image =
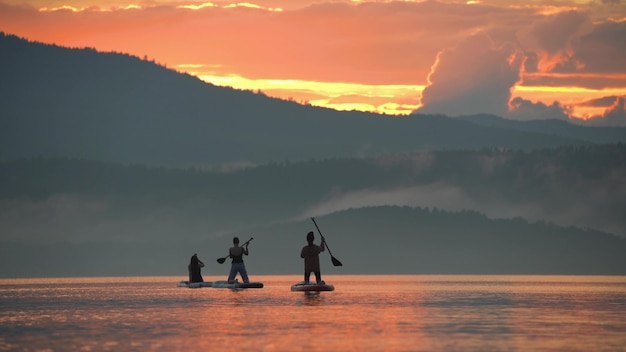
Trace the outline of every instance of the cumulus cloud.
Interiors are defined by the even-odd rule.
[[[357,2],[341,1],[322,3],[292,1],[289,6],[284,2],[265,2],[254,8],[195,5],[193,11],[184,3],[169,4],[160,1],[158,6],[147,6],[134,10],[84,11],[75,13],[67,11],[40,12],[33,8],[0,5],[0,30],[32,39],[75,47],[86,46],[150,57],[169,65],[192,64],[218,65],[224,75],[233,73],[252,79],[272,78],[337,82],[358,82],[372,84],[424,84],[437,53],[444,48],[454,46],[464,35],[484,30],[499,41],[515,39],[515,32],[538,17],[534,10],[527,8],[513,8],[432,1],[418,2]],[[285,6],[284,11],[278,12],[270,9]]]
[[[584,65],[582,72],[621,73],[623,74],[626,70],[626,40],[626,18],[619,21],[608,21],[595,25],[589,33],[581,36],[578,40],[573,43],[572,47],[578,60]],[[621,83],[624,84],[626,80],[622,75]],[[561,71],[565,68],[559,68]]]
[[[514,85],[589,88],[626,87],[626,19],[626,3],[611,0],[582,3],[578,1],[519,1],[514,6],[498,0],[474,2],[440,1],[390,1],[375,0],[358,2],[343,0],[329,2],[265,0],[231,6],[226,2],[192,2],[161,0],[140,3],[139,7],[127,8],[121,0],[113,0],[107,9],[93,7],[97,0],[53,0],[46,2],[50,7],[72,6],[83,11],[37,11],[34,0],[0,4],[0,30],[30,39],[72,47],[93,47],[99,50],[122,52],[152,59],[169,67],[197,64],[213,67],[211,74],[216,77],[241,77],[254,82],[284,81],[316,82],[351,83],[362,84],[368,89],[374,86],[413,87],[416,99],[420,93],[414,88],[429,85],[423,92],[421,112],[453,115],[484,112],[505,115],[509,106],[510,90]],[[397,91],[375,99],[360,92],[342,92],[341,96],[318,88],[315,92],[299,93],[297,101],[316,101],[350,108],[367,106],[378,111],[413,110],[416,103]],[[529,106],[530,101],[515,102],[520,109],[558,111],[547,99],[536,106]],[[275,90],[284,98],[294,95]],[[351,97],[357,97],[366,103],[355,103]],[[562,96],[572,100],[564,90]],[[313,94],[324,95],[318,99]]]
[[[602,107],[607,108],[613,106],[618,99],[621,98],[626,98],[626,94],[625,96],[617,96],[613,95],[611,96],[607,96],[599,98],[591,99],[585,101],[576,105],[586,107]]]
[[[613,88],[626,86],[626,44],[623,40],[626,35],[626,20],[616,21],[611,21],[589,24],[582,14],[570,15],[577,20],[578,26],[570,23],[569,27],[560,22],[554,22],[556,27],[564,26],[568,31],[550,40],[537,40],[527,32],[523,34],[520,41],[524,45],[527,58],[525,66],[524,84],[529,86],[584,87],[595,89]],[[552,26],[546,26],[545,30],[548,35]],[[564,18],[555,18],[554,21],[560,20],[567,23]],[[542,34],[533,32],[534,36],[538,37]],[[569,22],[576,22],[572,18]]]
[[[488,113],[503,115],[508,111],[508,104],[511,94],[511,90],[520,79],[523,60],[523,55],[514,45],[506,43],[496,47],[493,42],[486,34],[482,33],[468,38],[454,48],[444,50],[440,52],[429,76],[429,84],[424,90],[422,96],[422,107],[416,111],[423,113],[441,113],[449,115],[461,115],[479,113]]]
[[[594,116],[583,123],[596,126],[617,126],[626,127],[626,97],[621,96],[619,97],[615,97],[612,105],[606,109],[605,113],[601,115]]]
[[[512,99],[510,104],[511,110],[502,117],[518,120],[557,119],[583,125],[594,126],[626,126],[626,116],[625,105],[626,96],[608,96],[595,99],[591,99],[581,103],[569,105],[563,105],[555,100],[552,104],[547,104],[540,102],[534,102],[518,97]],[[588,116],[576,116],[573,110],[577,107],[581,108],[590,107],[598,109],[603,109],[604,113]]]
[[[590,21],[590,14],[579,11],[566,11],[535,18],[527,17],[527,24],[516,29],[516,40],[510,40],[510,36],[498,35],[498,31],[491,30],[469,38],[454,48],[440,51],[429,77],[429,85],[423,90],[422,107],[416,112],[455,115],[479,113],[490,113],[517,120],[550,119],[578,121],[575,108],[583,106],[574,101],[566,105],[558,101],[534,101],[520,97],[511,98],[511,89],[517,85],[567,87],[586,87],[594,89],[626,86],[626,47],[622,39],[626,34],[626,21],[611,21],[595,24]],[[617,102],[609,105],[603,114],[595,115],[589,123],[617,126],[623,125],[622,106]],[[598,55],[600,51],[611,55]]]
[[[512,99],[510,103],[511,110],[504,114],[504,117],[516,120],[556,119],[568,120],[571,113],[570,108],[566,106],[562,106],[560,103],[555,101],[551,104],[545,104],[541,102],[534,102],[517,97]]]
[[[576,58],[572,49],[573,43],[581,34],[585,32],[588,21],[588,15],[577,11],[568,11],[543,18],[535,22],[532,26],[522,29],[518,35],[521,44],[525,49],[538,57],[535,69],[541,72],[549,72],[559,65],[571,71],[583,66]]]

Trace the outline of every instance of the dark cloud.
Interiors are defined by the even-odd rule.
[[[504,115],[505,117],[517,120],[553,119],[569,120],[570,112],[568,108],[563,106],[558,102],[556,101],[549,105],[539,102],[536,103],[517,97],[511,100],[511,109],[508,113]]]
[[[626,30],[626,20],[619,22],[609,21],[595,25],[591,32],[580,37],[573,45],[575,56],[584,66],[580,68],[579,72],[610,73],[618,72],[622,73],[626,71]],[[568,67],[559,66],[554,69],[557,71],[568,71]],[[622,78],[622,85],[626,79]]]
[[[606,107],[606,108],[610,107],[614,105],[617,99],[622,98],[622,99],[626,98],[626,96],[619,96],[611,95],[613,96],[608,96],[600,98],[587,100],[581,103],[577,104],[577,106],[588,107]]]
[[[324,82],[356,82],[371,85],[425,85],[420,112],[428,113],[461,114],[486,112],[502,115],[507,113],[511,88],[520,81],[521,71],[524,86],[545,86],[624,89],[626,82],[626,20],[606,20],[610,16],[623,17],[622,1],[593,2],[584,6],[562,2],[547,4],[545,9],[540,1],[529,6],[494,1],[492,5],[434,1],[412,2],[362,2],[340,1],[314,3],[279,0],[265,0],[261,8],[206,6],[182,8],[165,2],[132,10],[39,12],[35,7],[0,4],[0,30],[35,40],[73,47],[89,46],[105,51],[111,50],[155,59],[170,66],[201,63],[212,67],[211,74],[217,76],[237,75],[249,79],[282,79]],[[371,106],[398,104],[417,105],[405,97],[389,93],[389,101],[364,99]],[[313,90],[298,94],[298,101],[324,100],[327,92]],[[290,93],[275,89],[277,96],[290,97]],[[282,12],[270,11],[274,7],[290,8]],[[576,7],[578,11],[554,12]],[[348,96],[339,99],[354,100]],[[82,1],[80,6],[90,6]]]
[[[537,22],[530,31],[531,35],[540,48],[551,54],[556,54],[562,51],[570,48],[573,41],[583,28],[588,19],[586,14],[574,11],[569,11],[551,16]]]
[[[620,97],[616,97],[614,103],[606,111],[603,115],[599,116],[595,116],[583,122],[588,125],[599,126],[615,126],[626,127],[626,98],[622,96]]]
[[[593,89],[618,88],[622,88],[626,86],[626,75],[596,74],[572,73],[562,73],[558,74],[546,73],[525,73],[523,79],[523,85],[529,86],[565,87],[579,87]]]
[[[626,119],[625,104],[626,96],[608,96],[600,98],[588,100],[582,103],[569,106],[563,105],[556,101],[551,104],[545,104],[541,102],[534,102],[517,97],[511,100],[511,109],[504,117],[517,120],[554,119],[564,120],[584,125],[595,126],[626,126]],[[586,120],[574,117],[573,112],[573,107],[593,107],[606,108],[605,112],[601,115],[592,116]]]
[[[616,100],[613,106],[607,110],[604,116],[608,123],[612,125],[626,126],[626,102],[625,104],[626,99],[624,97],[620,97],[616,99]]]
[[[559,103],[534,102],[520,98],[513,99],[508,106],[510,88],[521,81],[518,77],[523,77],[523,84],[528,86],[582,87],[596,89],[626,87],[626,78],[623,74],[626,66],[626,21],[593,24],[587,12],[569,11],[537,18],[527,17],[526,27],[519,25],[518,41],[508,41],[498,47],[494,42],[501,43],[501,38],[510,38],[506,35],[496,36],[497,31],[485,31],[482,42],[476,38],[469,39],[456,48],[442,51],[431,71],[429,84],[423,92],[421,113],[440,113],[450,115],[458,115],[476,113],[490,113],[522,120],[550,118],[568,120],[573,111],[572,107]],[[621,124],[619,105],[611,109],[610,119],[598,115],[601,123]],[[509,48],[509,56],[503,54],[502,48]],[[517,65],[523,56],[523,68]],[[491,42],[490,46],[486,45],[487,37]],[[522,56],[518,50],[525,50]],[[523,75],[517,76],[521,69]],[[598,53],[612,53],[607,55]]]
[[[513,45],[507,44],[496,47],[488,36],[484,34],[479,34],[466,39],[455,48],[441,51],[429,77],[430,84],[423,90],[422,101],[423,107],[417,110],[421,113],[440,113],[450,115],[461,115],[477,113],[490,113],[502,115],[507,112],[512,87],[520,80],[521,67],[523,62],[523,56]]]

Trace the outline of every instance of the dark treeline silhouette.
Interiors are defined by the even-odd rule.
[[[453,212],[432,208],[386,207],[368,207],[335,213],[321,219],[326,231],[332,230],[334,251],[343,261],[368,266],[364,272],[386,273],[389,266],[403,273],[470,273],[561,274],[565,273],[594,274],[600,273],[615,274],[626,272],[621,266],[626,262],[626,239],[597,231],[567,227],[561,227],[545,222],[530,222],[522,218],[502,219],[492,219],[473,211]],[[356,244],[361,248],[371,248],[372,252],[365,254],[350,250]]]
[[[7,34],[0,34],[0,126],[0,160],[39,156],[67,157],[164,165],[183,165],[245,161],[259,163],[376,155],[419,150],[501,148],[523,149],[546,148],[562,145],[584,145],[603,141],[603,130],[594,129],[592,139],[583,132],[573,136],[552,129],[548,134],[520,129],[499,127],[433,115],[388,116],[361,112],[341,112],[268,97],[261,93],[214,86],[196,78],[126,54],[97,52],[92,49],[72,49],[32,42]],[[613,134],[607,135],[604,142],[616,142]]]
[[[455,210],[467,209],[484,213],[492,217],[520,217],[536,220],[554,221],[561,225],[594,228],[626,237],[626,219],[622,216],[626,205],[624,161],[626,157],[626,144],[612,144],[525,151],[487,149],[475,151],[435,151],[365,158],[338,158],[300,162],[271,163],[230,173],[209,172],[191,168],[183,169],[138,165],[128,165],[87,160],[38,158],[0,162],[0,198],[9,200],[30,199],[35,202],[43,202],[57,195],[69,195],[111,202],[110,209],[122,208],[134,213],[166,211],[186,219],[190,217],[206,217],[206,232],[221,232],[294,218],[314,209],[322,213],[353,207],[382,204],[409,204]],[[388,203],[377,203],[377,199],[387,199]]]
[[[567,136],[572,138],[590,141],[596,143],[614,143],[626,141],[626,129],[622,128],[608,127],[602,127],[598,126],[594,127],[583,126],[569,123],[563,120],[551,119],[523,121],[506,119],[498,116],[485,114],[478,114],[476,115],[462,116],[458,119],[487,126],[524,131],[541,133],[558,136]]]
[[[0,33],[0,276],[131,275],[185,274],[189,255],[196,252],[204,258],[219,257],[234,234],[244,238],[254,233],[256,255],[246,263],[260,273],[293,273],[290,268],[301,268],[299,252],[305,232],[313,230],[309,217],[314,215],[328,237],[332,236],[333,254],[342,260],[344,273],[624,273],[626,210],[624,129],[579,127],[553,121],[524,123],[503,121],[495,117],[466,119],[421,115],[397,117],[357,112],[340,112],[267,97],[261,93],[213,86],[196,78],[129,55],[47,45]],[[201,167],[243,162],[259,165],[227,173],[202,171]]]
[[[135,195],[148,194],[203,194],[217,199],[264,200],[270,198],[284,202],[299,201],[303,199],[325,197],[333,186],[345,192],[374,188],[385,189],[437,183],[456,185],[478,196],[493,190],[505,197],[515,200],[548,197],[556,192],[578,189],[591,191],[601,184],[618,187],[625,177],[626,143],[563,147],[530,151],[493,149],[432,151],[390,155],[366,158],[337,158],[296,162],[271,163],[231,172],[204,171],[193,167],[177,168],[136,164],[124,164],[69,158],[45,158],[41,157],[0,162],[0,198],[27,197],[42,198],[58,193],[68,193],[100,195],[113,194]]]
[[[326,274],[589,274],[626,275],[626,239],[594,230],[557,226],[544,222],[533,223],[520,218],[494,220],[472,211],[453,212],[430,208],[391,207],[370,207],[347,210],[316,218],[328,239],[332,238],[333,254],[343,262],[343,267],[332,267],[328,253],[321,254],[322,265]],[[186,275],[186,257],[195,250],[204,257],[218,258],[223,255],[223,245],[232,237],[224,237],[187,240],[120,242],[106,241],[60,242],[44,245],[4,241],[0,247],[0,277],[55,276],[154,275]],[[247,259],[247,265],[259,274],[299,274],[301,265],[298,250],[302,245],[304,234],[313,228],[309,218],[253,228],[231,234],[241,236],[255,233],[255,255]],[[210,264],[203,269],[203,275],[226,275],[218,263]]]

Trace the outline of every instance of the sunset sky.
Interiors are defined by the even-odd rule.
[[[196,76],[213,84],[262,91],[268,95],[343,110],[373,111],[387,114],[440,113],[453,116],[462,114],[489,113],[516,119],[557,118],[584,118],[598,125],[626,125],[626,0],[576,0],[378,1],[251,0],[243,2],[172,0],[0,0],[0,31],[31,40],[71,47],[91,47],[101,51],[129,53]]]

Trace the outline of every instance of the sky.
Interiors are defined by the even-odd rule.
[[[554,118],[593,125],[626,126],[626,0],[571,0],[381,1],[251,0],[247,2],[170,0],[0,0],[0,31],[35,41],[79,48],[86,47],[135,55],[217,85],[264,92],[269,96],[341,110],[360,110],[396,115],[431,113],[451,116],[486,113],[519,120]]]

